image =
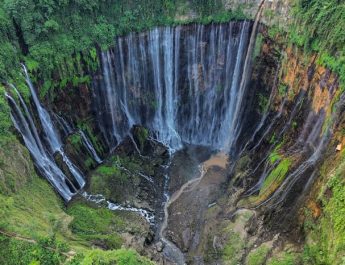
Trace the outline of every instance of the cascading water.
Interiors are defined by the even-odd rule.
[[[240,129],[238,125],[243,107],[245,94],[245,81],[248,68],[245,64],[247,53],[252,22],[244,21],[225,24],[199,25],[157,28],[146,33],[136,34],[131,34],[125,37],[116,38],[116,48],[101,53],[102,77],[94,78],[94,105],[97,110],[99,124],[104,135],[108,142],[114,146],[126,136],[133,124],[141,124],[151,129],[157,139],[173,149],[178,149],[185,143],[209,146],[214,149],[231,148],[235,143],[231,140],[236,139]]]
[[[97,152],[90,141],[82,130],[79,130],[79,133],[82,139],[84,144],[94,160],[99,164],[103,162],[102,161],[100,157],[98,156]]]
[[[24,101],[18,92],[19,99],[22,106],[25,112],[25,117],[24,115],[14,99],[10,95],[6,94],[6,95],[12,108],[11,118],[16,128],[22,136],[26,146],[30,152],[40,173],[52,184],[62,197],[66,200],[70,200],[76,190],[72,182],[71,182],[57,165],[53,157],[47,149],[43,147],[44,145],[38,133],[32,117]]]
[[[24,141],[32,156],[38,169],[43,176],[45,176],[58,192],[66,201],[70,200],[75,193],[85,185],[85,181],[81,172],[65,153],[63,149],[63,144],[57,131],[47,110],[44,109],[38,98],[35,90],[26,69],[23,65],[26,81],[30,89],[32,98],[39,118],[39,123],[42,129],[42,133],[40,135],[34,122],[33,116],[22,97],[16,88],[12,86],[19,99],[20,107],[13,97],[6,93],[6,95],[12,108],[11,118],[16,128],[22,136]],[[55,161],[54,156],[56,153],[60,154],[64,163],[68,168],[74,179],[69,179],[59,167]],[[87,142],[86,145],[90,145],[86,137],[82,138]],[[93,147],[89,146],[90,152],[94,151]],[[100,160],[96,153],[95,154],[95,159]]]
[[[90,140],[87,136],[84,131],[73,128],[72,127],[64,118],[54,113],[53,114],[54,118],[57,123],[62,130],[65,137],[72,133],[76,131],[78,131],[84,145],[91,156],[94,160],[96,162],[101,165],[102,161],[102,160],[97,153],[97,152],[94,147]]]
[[[81,194],[83,195],[82,196],[89,201],[93,202],[97,204],[104,204],[108,207],[107,208],[113,211],[119,210],[120,211],[134,212],[138,213],[143,217],[152,225],[154,224],[154,215],[146,210],[133,207],[129,206],[124,206],[107,201],[105,197],[102,194],[92,195],[85,192]]]
[[[213,149],[231,150],[236,147],[236,142],[241,130],[241,124],[246,103],[246,84],[251,65],[251,58],[255,37],[257,22],[244,21],[225,24],[197,25],[157,28],[143,34],[130,34],[116,39],[116,44],[114,48],[100,54],[101,72],[93,77],[93,103],[99,128],[111,150],[129,133],[133,125],[139,124],[148,127],[153,133],[154,138],[175,150],[181,148],[184,144],[203,145]],[[28,126],[21,125],[27,122],[20,109],[13,98],[8,95],[9,100],[13,106],[13,120],[23,137],[41,172],[54,186],[65,200],[69,200],[85,183],[80,171],[64,153],[61,138],[48,112],[40,103],[27,72],[24,66],[26,78],[41,127],[39,135],[32,121],[34,133],[29,139],[25,139],[26,134],[32,134]],[[185,256],[177,247],[162,236],[162,240],[167,244],[165,252],[176,259],[182,264]],[[102,162],[91,143],[82,131],[78,131],[87,150],[97,163]],[[55,163],[54,153],[59,153],[75,179],[70,180]],[[145,210],[122,206],[108,202],[108,208],[129,211],[137,211],[151,222],[153,218]],[[54,118],[65,137],[76,130],[59,116],[55,114]],[[45,169],[42,157],[48,157],[56,172],[51,173]],[[30,149],[31,142],[39,142],[43,151],[37,152],[40,147]],[[105,201],[104,197],[100,195],[95,197],[86,196],[87,199]],[[153,183],[151,176],[140,175],[147,181]],[[31,114],[27,111],[31,120]]]
[[[256,34],[251,34],[252,22],[231,22],[227,24],[198,25],[158,28],[142,34],[130,34],[124,37],[117,38],[115,48],[100,54],[102,72],[94,80],[93,92],[94,102],[100,129],[108,143],[114,147],[127,135],[133,125],[138,124],[146,126],[153,132],[156,139],[174,150],[181,148],[185,144],[203,145],[213,149],[222,149],[228,151],[236,147],[236,141],[240,133],[244,107],[246,103],[246,96],[247,80],[251,65],[251,56]],[[179,264],[184,264],[184,254],[172,243],[165,239],[161,230],[161,238],[166,245],[164,250],[167,256]],[[253,28],[256,32],[257,20]]]
[[[80,171],[72,162],[64,152],[62,143],[60,137],[57,132],[49,114],[42,106],[38,98],[34,87],[29,77],[26,67],[23,65],[24,72],[26,77],[26,81],[30,89],[31,94],[42,126],[43,132],[50,148],[51,154],[55,154],[53,153],[58,152],[62,155],[63,160],[78,183],[79,187],[81,188],[85,185],[85,181]]]

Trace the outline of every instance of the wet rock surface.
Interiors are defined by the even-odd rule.
[[[163,233],[167,239],[178,247],[182,252],[188,252],[188,256],[192,254],[198,247],[201,241],[202,233],[204,225],[206,212],[210,205],[221,195],[222,191],[221,185],[226,182],[227,176],[226,166],[228,157],[226,156],[215,155],[205,161],[199,169],[199,174],[184,184],[181,188],[171,195],[171,197],[168,203],[168,214],[166,222],[166,226]]]
[[[208,148],[200,146],[189,146],[175,153],[172,158],[171,163],[168,170],[169,178],[169,193],[172,194],[178,190],[184,184],[190,180],[197,177],[200,174],[199,165],[210,157],[212,153]]]
[[[103,193],[108,200],[124,205],[128,205],[149,210],[150,212],[157,213],[155,218],[159,219],[159,212],[161,208],[163,197],[165,177],[165,172],[164,165],[168,163],[169,155],[166,147],[155,141],[148,139],[147,136],[141,140],[138,140],[137,134],[139,129],[144,131],[147,129],[137,126],[132,129],[133,134],[126,137],[118,147],[114,151],[111,157],[106,161],[90,175],[90,184],[87,191],[92,194]]]

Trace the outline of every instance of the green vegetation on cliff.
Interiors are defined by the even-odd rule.
[[[80,255],[71,261],[70,265],[110,265],[114,264],[119,265],[153,265],[154,263],[140,256],[133,250],[129,250],[123,249],[112,251],[105,251],[96,249],[88,252],[84,255]]]
[[[130,32],[137,32],[149,29],[155,26],[174,25],[197,21],[202,23],[223,22],[233,19],[242,19],[246,18],[241,9],[230,11],[225,10],[221,0],[188,1],[184,0],[155,0],[143,1],[139,0],[99,1],[79,1],[27,0],[23,1],[9,0],[0,0],[0,146],[9,141],[11,134],[9,130],[11,123],[8,109],[4,95],[5,86],[9,83],[14,83],[24,95],[28,95],[24,80],[21,73],[20,62],[25,63],[33,81],[37,85],[40,97],[53,97],[56,91],[91,83],[90,73],[95,71],[99,66],[97,49],[106,49],[114,44],[114,38]]]
[[[247,265],[260,265],[265,264],[266,258],[269,251],[270,250],[268,246],[262,245],[253,251],[249,253],[248,257],[247,258]]]
[[[113,259],[119,262],[118,264],[152,264],[140,257],[133,250],[115,250],[121,248],[123,241],[121,233],[143,234],[146,230],[133,213],[118,213],[102,208],[95,208],[80,201],[75,202],[65,210],[61,200],[57,196],[50,185],[44,180],[34,176],[32,180],[27,183],[16,193],[9,196],[0,195],[0,255],[5,258],[1,264],[15,265],[20,264],[60,264],[66,260],[66,253],[73,250],[74,261],[70,264],[112,264]],[[90,250],[95,247],[99,247],[99,250]],[[11,236],[4,236],[3,232]]]
[[[93,172],[90,177],[90,184],[88,190],[91,194],[102,194],[111,201],[118,202],[131,201],[136,193],[135,191],[140,183],[143,176],[154,176],[155,172],[154,161],[148,161],[139,156],[135,155],[131,156],[117,155],[112,157]]]
[[[343,1],[335,0],[314,0],[310,1],[302,0],[295,0],[295,4],[293,8],[294,23],[290,27],[289,41],[294,43],[303,48],[308,52],[315,52],[319,54],[318,58],[318,62],[338,74],[342,83],[345,84],[345,36],[344,32],[345,24],[345,5]]]
[[[113,212],[103,208],[96,207],[92,204],[86,204],[82,199],[74,201],[67,209],[61,200],[47,181],[38,177],[35,172],[27,151],[14,139],[11,145],[7,144],[7,150],[0,150],[1,161],[0,169],[0,246],[1,264],[15,265],[20,264],[68,264],[64,261],[70,257],[66,254],[73,250],[71,256],[76,256],[71,264],[112,264],[112,258],[122,264],[151,264],[146,260],[140,257],[134,251],[120,249],[124,242],[122,234],[126,233],[144,235],[147,229],[140,217],[132,213]],[[96,247],[100,250],[90,250]],[[109,262],[104,258],[109,256]]]
[[[12,121],[11,123],[9,112],[10,114],[10,108],[7,103],[7,101],[4,95],[5,91],[5,88],[0,84],[0,133],[0,147],[3,148],[6,143],[10,141],[11,136],[10,129],[12,125]],[[1,59],[1,54],[0,57]]]
[[[0,80],[4,82],[9,81],[11,75],[15,76],[18,71],[19,61],[25,61],[30,71],[40,70],[44,77],[53,77],[52,73],[58,71],[61,77],[68,77],[69,71],[83,70],[68,59],[73,54],[77,60],[83,61],[85,56],[90,58],[95,57],[95,53],[92,49],[96,44],[105,49],[114,43],[114,37],[130,32],[141,31],[157,26],[189,22],[196,18],[205,23],[228,20],[232,18],[245,18],[244,14],[240,11],[234,12],[225,12],[222,1],[218,0],[190,1],[180,0],[176,1],[170,0],[158,0],[142,1],[138,0],[98,1],[36,1],[28,0],[24,1],[6,0],[0,0]],[[82,51],[91,51],[81,55],[77,54]]]
[[[80,254],[74,255],[74,253],[68,251],[67,245],[58,241],[54,238],[48,238],[34,243],[23,240],[1,236],[0,234],[0,246],[1,264],[12,265],[58,265],[62,264],[71,265],[110,265],[114,264],[121,265],[153,265],[154,263],[145,258],[140,256],[135,250],[127,249],[109,250],[95,249],[86,251]]]
[[[345,209],[345,196],[344,181],[345,163],[343,158],[334,171],[330,171],[329,165],[333,165],[328,161],[323,165],[322,176],[325,180],[329,179],[322,189],[318,199],[322,206],[323,214],[318,217],[307,211],[306,220],[304,223],[304,228],[307,234],[307,243],[304,252],[304,262],[307,264],[320,264],[333,265],[344,264],[345,260],[345,225],[344,221]]]
[[[117,232],[125,229],[126,225],[123,219],[116,215],[112,212],[105,208],[93,208],[85,204],[80,203],[76,203],[69,207],[67,213],[74,217],[72,221],[69,226],[72,232],[78,236],[82,241],[88,241],[92,242],[92,244],[101,246],[107,249],[116,249],[120,248],[123,242],[122,238]]]
[[[0,246],[1,264],[12,265],[28,265],[26,264],[35,265],[43,264],[48,265],[58,265],[64,263],[66,260],[68,255],[67,253],[68,249],[66,245],[58,241],[53,237],[39,240],[35,243],[19,239],[4,236],[0,235]]]

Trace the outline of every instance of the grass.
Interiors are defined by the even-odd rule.
[[[257,95],[258,99],[259,106],[259,112],[262,114],[266,113],[268,110],[268,101],[269,101],[267,97],[266,98],[263,94],[259,94]]]
[[[72,232],[82,239],[89,241],[93,244],[102,246],[108,249],[116,249],[120,248],[123,242],[118,232],[125,229],[126,227],[125,221],[115,213],[105,208],[93,208],[85,204],[80,203],[76,203],[69,207],[67,213],[74,217],[72,221],[69,226]]]
[[[138,255],[138,253],[133,250],[122,249],[110,251],[105,251],[97,249],[88,252],[84,255],[79,256],[74,259],[70,264],[81,265],[109,265],[113,264],[120,265],[153,265],[154,263],[145,258]]]
[[[20,144],[18,140],[12,135],[12,140],[4,144],[0,149],[0,195],[9,195],[20,190],[22,186],[32,179],[35,174],[28,150]]]
[[[332,190],[332,195],[329,199],[322,197],[324,213],[317,222],[309,217],[305,222],[311,222],[314,224],[310,228],[306,227],[306,230],[308,234],[309,243],[305,246],[303,258],[305,263],[318,264],[332,264],[336,265],[344,264],[345,250],[345,226],[344,222],[345,208],[345,193],[343,176],[345,172],[345,164],[343,161],[338,167],[333,177],[327,182],[328,189]]]
[[[100,166],[91,174],[89,192],[93,194],[101,193],[108,199],[114,202],[122,202],[125,200],[130,200],[134,190],[140,182],[141,177],[137,174],[140,172],[146,175],[153,176],[155,173],[155,169],[152,161],[148,161],[135,155],[129,157],[125,156],[113,156],[104,164]]]
[[[245,243],[238,233],[232,232],[231,232],[229,236],[229,239],[226,244],[223,250],[222,255],[222,259],[226,265],[235,265],[239,264],[242,255],[242,251],[245,245]]]
[[[130,187],[131,181],[131,175],[127,172],[118,168],[117,164],[110,163],[112,164],[105,164],[98,167],[96,171],[92,175],[90,181],[90,185],[89,189],[91,193],[96,194],[103,194],[107,198],[115,202],[122,201],[123,195],[124,197],[123,191]]]
[[[139,147],[141,152],[143,151],[145,143],[149,135],[149,130],[143,127],[138,127],[136,128],[135,129],[134,136],[138,139],[139,143]]]
[[[83,131],[87,136],[91,142],[98,154],[104,154],[106,151],[100,142],[97,136],[94,134],[92,129],[88,121],[79,121],[77,125],[77,127]]]
[[[18,192],[9,197],[0,195],[0,200],[7,203],[2,204],[1,214],[2,212],[1,220],[6,224],[6,230],[12,231],[24,236],[30,237],[36,239],[49,236],[56,234],[59,239],[70,234],[66,226],[70,220],[70,218],[62,209],[62,201],[57,196],[51,187],[46,181],[35,176],[32,181],[27,184]]]
[[[69,138],[68,138],[71,143],[75,149],[79,150],[82,144],[82,140],[81,137],[79,133],[74,133],[74,134],[69,136]]]
[[[28,242],[10,238],[0,235],[0,250],[1,260],[2,264],[11,265],[28,265],[26,264],[35,265],[39,264],[52,265],[56,265],[63,264],[66,260],[66,256],[62,253],[66,253],[68,249],[66,245],[58,241],[53,237],[38,241],[36,245]]]
[[[114,264],[121,265],[153,265],[154,263],[145,258],[140,256],[135,250],[127,249],[110,250],[94,249],[85,251],[74,256],[72,260],[68,261],[66,255],[69,250],[66,244],[57,241],[54,237],[41,240],[36,243],[32,243],[11,238],[0,235],[0,252],[2,264],[11,265],[37,265],[41,264],[48,265],[58,265],[62,264],[75,265],[110,265]]]
[[[281,184],[287,174],[292,163],[290,159],[286,158],[281,159],[279,163],[271,172],[265,179],[261,187],[258,195],[252,196],[243,199],[239,202],[239,206],[243,206],[244,207],[250,205],[255,205],[266,200]],[[271,159],[275,162],[277,158],[277,155],[274,155]]]
[[[286,158],[285,158],[278,164],[276,168],[272,170],[272,171],[265,180],[260,190],[260,194],[258,194],[262,196],[264,194],[273,192],[281,183],[284,179],[288,171],[291,164],[291,163],[290,159]]]
[[[91,247],[101,247],[105,249],[119,249],[123,243],[121,233],[127,232],[134,235],[138,234],[142,235],[146,232],[142,219],[132,213],[114,212],[104,208],[94,208],[87,204],[78,200],[71,204],[66,211],[62,202],[48,182],[34,175],[31,181],[27,182],[19,191],[10,196],[0,195],[0,229],[7,232],[14,233],[24,237],[36,240],[39,244],[33,244],[15,239],[0,236],[0,254],[4,263],[9,265],[40,264],[54,265],[63,263],[66,258],[55,251],[46,250],[45,245],[61,251],[72,249],[78,253],[77,257],[84,257],[79,263],[70,264],[91,264],[87,263],[92,254]],[[150,264],[147,260],[142,258],[135,252],[131,250],[120,250],[116,252],[109,252],[97,250],[97,261],[92,264],[113,264],[102,262],[108,257],[115,257],[119,264]]]
[[[344,222],[345,206],[345,191],[344,187],[345,161],[344,153],[342,152],[336,157],[338,158],[331,157],[324,162],[320,170],[322,182],[321,190],[317,198],[322,206],[322,214],[316,219],[310,214],[305,214],[304,229],[307,236],[303,254],[303,260],[304,264],[329,265],[341,265],[345,264],[345,226]],[[332,162],[328,160],[332,158]]]
[[[281,156],[274,150],[269,156],[270,163],[273,164],[277,161],[281,159]]]
[[[291,253],[283,252],[282,255],[274,257],[267,262],[267,265],[293,265],[300,264],[299,261],[299,254],[297,253]]]
[[[281,160],[281,155],[279,154],[280,150],[284,144],[284,141],[282,141],[282,142],[275,146],[274,150],[272,152],[269,156],[270,163],[273,165],[276,161]]]
[[[240,264],[241,258],[244,253],[244,249],[247,247],[245,237],[245,227],[248,222],[254,213],[250,211],[245,211],[237,214],[234,222],[230,222],[227,226],[223,231],[223,235],[222,236],[226,235],[227,240],[224,246],[222,253],[222,258],[223,264],[228,265],[235,265]]]
[[[289,89],[288,90],[288,85],[283,83],[280,83],[278,88],[278,92],[279,96],[283,98],[286,94]]]
[[[250,252],[247,258],[247,265],[264,265],[266,260],[267,255],[270,249],[266,246],[264,245],[262,245],[256,249],[255,250]]]

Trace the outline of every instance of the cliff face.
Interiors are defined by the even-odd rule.
[[[33,166],[28,151],[24,148],[22,144],[17,141],[14,138],[12,143],[5,146],[5,148],[0,150],[0,190],[1,194],[8,195],[19,191],[26,183],[31,181],[35,174]]]
[[[237,262],[247,262],[258,254],[268,262],[292,260],[297,263],[304,259],[316,259],[313,253],[301,255],[304,248],[316,251],[317,240],[310,241],[309,237],[321,229],[326,236],[327,232],[320,225],[331,218],[330,216],[319,219],[325,209],[330,213],[327,198],[323,208],[313,195],[328,186],[329,175],[320,169],[333,160],[333,164],[327,168],[338,168],[341,160],[340,152],[336,150],[337,144],[343,144],[341,133],[341,124],[342,102],[337,106],[341,93],[337,76],[322,66],[317,65],[317,55],[306,56],[299,48],[288,46],[270,37],[263,26],[261,31],[262,45],[255,61],[249,88],[257,100],[253,100],[254,108],[251,118],[247,121],[248,131],[255,131],[238,162],[225,196],[221,193],[211,192],[212,196],[207,200],[210,204],[216,200],[217,204],[202,214],[205,224],[192,223],[181,230],[181,223],[177,226],[173,224],[182,218],[185,223],[188,219],[197,220],[193,210],[186,210],[187,204],[175,205],[171,212],[181,212],[182,208],[188,215],[171,220],[171,227],[175,227],[169,236],[181,249],[188,251],[188,255],[206,258],[208,262],[229,262],[233,259]],[[326,259],[336,262],[342,252],[334,251]],[[199,245],[192,245],[189,240],[198,234],[201,239]],[[237,207],[249,208],[249,210],[233,215]],[[293,258],[284,251],[290,247],[296,252]],[[307,222],[314,223],[316,230],[304,227]],[[224,221],[232,215],[234,222]],[[259,211],[250,210],[262,204]],[[238,255],[232,256],[231,251],[238,251]],[[306,246],[300,243],[307,237]],[[323,243],[322,251],[329,245]],[[211,229],[212,225],[220,229]],[[218,254],[213,254],[215,247]],[[236,231],[229,232],[232,228]]]
[[[266,0],[264,4],[264,10],[263,15],[261,21],[268,25],[279,25],[285,27],[290,18],[291,0]],[[226,0],[224,4],[226,9],[237,10],[235,9],[241,8],[248,16],[253,18],[256,14],[259,6],[263,0],[256,0],[252,1],[248,0]]]
[[[270,25],[285,25],[289,19],[289,1],[266,1],[262,21],[267,25],[261,25],[257,42],[252,74],[249,79],[248,94],[245,99],[248,108],[241,133],[241,148],[229,168],[218,167],[212,168],[199,190],[184,194],[184,199],[172,205],[169,214],[174,217],[169,221],[168,238],[187,254],[187,261],[197,264],[202,260],[206,264],[339,264],[344,254],[343,198],[344,150],[344,99],[337,75],[328,69],[319,65],[318,54],[308,54],[295,46],[286,44],[286,40],[273,37],[269,32]],[[107,199],[117,200],[157,212],[159,218],[163,213],[159,211],[162,200],[165,180],[162,168],[166,165],[167,151],[158,144],[150,141],[147,129],[140,130],[126,139],[116,150],[112,150],[96,117],[107,111],[106,103],[100,108],[95,108],[95,84],[105,82],[104,61],[97,59],[91,72],[86,64],[81,74],[93,78],[91,82],[66,82],[64,89],[50,93],[45,99],[44,105],[74,127],[71,133],[57,117],[53,119],[62,135],[66,152],[87,177],[90,184],[88,190],[95,193],[106,192]],[[65,209],[50,188],[37,178],[27,150],[15,139],[12,143],[0,151],[0,199],[8,204],[13,218],[7,217],[6,229],[38,238],[37,234],[46,235],[55,231],[61,239],[80,249],[79,243],[71,242],[70,235],[77,237],[83,244],[113,249],[122,245],[135,247],[159,262],[163,262],[160,253],[161,247],[143,247],[152,243],[152,235],[146,223],[142,230],[138,227],[145,222],[140,217],[110,215],[94,209],[77,199],[65,214]],[[5,199],[11,194],[30,195],[32,189],[33,202],[39,202],[42,191],[53,198],[52,207],[44,203],[44,229],[32,235],[25,230],[30,224],[24,221],[24,230],[15,226],[15,218],[32,219],[18,214],[21,210],[34,212],[33,219],[39,220],[39,210],[30,204],[22,209]],[[188,66],[189,60],[180,66],[191,76],[181,76],[179,90],[187,89],[187,83],[203,83],[203,66],[196,59]],[[88,234],[88,228],[78,226],[85,216],[89,219],[108,218],[109,222],[106,228],[99,226],[96,235]],[[225,7],[234,10],[241,6],[253,18],[261,1],[228,1]],[[99,167],[82,140],[78,130],[84,130],[98,154],[104,159],[110,154],[115,155]],[[187,174],[194,175],[198,172],[187,168],[187,173],[174,165],[172,170],[178,179],[172,185],[171,190],[178,190],[188,179]],[[159,107],[153,99],[153,87],[146,88],[146,105],[141,102],[139,116],[149,109],[152,113]],[[198,161],[176,158],[177,163],[182,167],[189,163],[197,163],[203,160],[201,150],[194,151]],[[129,104],[135,105],[139,96],[137,89],[133,84],[128,90],[134,95]],[[129,62],[122,78],[129,80],[134,73]],[[220,68],[224,66],[224,58],[220,54],[215,65]],[[44,82],[37,80],[39,90],[44,92]],[[204,27],[186,26],[200,33]],[[125,239],[114,242],[108,234]],[[118,167],[130,167],[131,173],[122,168],[117,172]],[[108,54],[118,53],[117,48],[112,48]],[[110,119],[105,119],[103,123],[111,127]],[[24,202],[16,196],[14,201],[19,204]],[[132,52],[128,46],[124,50],[126,55]],[[98,58],[106,53],[98,49]],[[60,157],[55,157],[59,164],[64,164]],[[185,19],[196,16],[192,11]],[[195,56],[186,52],[182,57]],[[120,71],[122,65],[112,67]],[[224,89],[218,86],[217,94]],[[78,223],[72,223],[72,215]],[[124,228],[121,221],[130,227]],[[131,36],[126,42],[134,41]],[[144,77],[151,78],[152,72]],[[184,92],[184,100],[189,96]],[[50,213],[53,208],[57,214]],[[225,29],[218,27],[217,32]],[[118,105],[125,106],[120,100]]]
[[[255,59],[252,76],[248,87],[258,100],[254,100],[255,109],[245,126],[249,132],[255,123],[254,131],[237,161],[228,172],[228,183],[225,188],[226,179],[222,167],[215,167],[207,173],[201,182],[179,197],[169,208],[168,238],[186,252],[187,260],[195,265],[202,259],[208,264],[274,264],[301,264],[326,261],[330,264],[340,264],[343,253],[340,246],[343,242],[340,235],[335,238],[336,250],[331,250],[329,233],[342,230],[331,219],[335,216],[333,211],[341,195],[339,175],[342,170],[342,150],[343,142],[342,131],[344,104],[337,76],[323,67],[316,64],[316,55],[307,56],[298,48],[284,45],[270,38],[262,26],[262,42],[261,51]],[[335,198],[331,196],[330,178],[335,182]],[[322,241],[316,237],[317,232],[323,234]],[[324,252],[324,258],[317,255],[318,251]],[[193,198],[193,203],[187,203]],[[325,226],[328,221],[330,226]]]

